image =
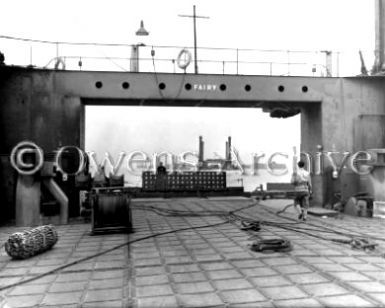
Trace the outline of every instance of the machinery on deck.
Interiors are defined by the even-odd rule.
[[[266,190],[264,190],[262,185],[261,185],[255,190],[251,193],[251,195],[261,199],[263,200],[268,199],[293,199],[302,193],[301,191],[295,190],[293,185],[289,183],[267,183],[266,188]]]
[[[106,187],[102,188],[95,188],[90,191],[90,203],[92,210],[92,234],[96,234],[110,232],[130,232],[132,229],[132,218],[130,206],[131,197],[130,194],[121,187]]]

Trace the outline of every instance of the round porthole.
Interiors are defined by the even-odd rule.
[[[227,87],[225,84],[221,84],[220,86],[220,90],[223,91],[225,91]]]
[[[166,84],[162,82],[162,83],[159,84],[159,89],[164,90],[166,88]]]
[[[283,92],[285,89],[286,88],[282,85],[281,84],[278,88],[279,93],[280,92]]]
[[[123,82],[122,85],[123,90],[124,89],[128,89],[130,85],[128,82]]]
[[[308,87],[307,86],[303,86],[302,88],[302,92],[306,93],[307,91],[308,93]]]
[[[95,84],[95,87],[99,89],[102,88],[103,84],[101,81],[97,81]]]
[[[248,84],[246,85],[245,86],[245,91],[249,92],[251,90],[251,86]]]

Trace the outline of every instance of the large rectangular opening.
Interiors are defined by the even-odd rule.
[[[85,151],[94,152],[95,161],[101,164],[105,158],[117,166],[114,170],[106,163],[106,172],[114,172],[118,175],[124,174],[125,186],[141,187],[141,171],[154,170],[155,158],[164,162],[169,172],[193,171],[198,161],[200,135],[204,143],[204,159],[213,170],[220,168],[220,163],[226,160],[226,144],[231,136],[231,167],[226,170],[227,186],[244,186],[245,191],[252,191],[258,186],[270,182],[288,182],[292,168],[293,148],[296,147],[298,154],[300,149],[301,131],[300,114],[286,119],[272,118],[260,108],[190,107],[140,106],[115,106],[85,105]],[[118,166],[120,154],[122,158]]]

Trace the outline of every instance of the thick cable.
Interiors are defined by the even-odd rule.
[[[342,232],[338,232],[334,230],[328,230],[332,233],[345,236],[351,240],[333,238],[329,238],[309,232],[303,228],[297,226],[293,227],[299,224],[298,222],[294,223],[284,223],[268,221],[261,221],[254,219],[256,218],[245,217],[239,214],[234,213],[257,205],[261,205],[259,201],[233,211],[220,211],[211,213],[204,211],[211,216],[219,216],[223,218],[228,218],[224,221],[219,223],[201,226],[188,227],[154,234],[137,239],[128,241],[124,243],[98,253],[80,259],[56,268],[47,272],[22,281],[1,287],[0,286],[0,291],[16,286],[30,282],[55,273],[63,269],[102,255],[140,241],[155,237],[177,232],[188,230],[211,227],[233,222],[234,220],[243,221],[254,223],[258,222],[263,225],[284,229],[291,231],[300,233],[320,239],[339,243],[348,244],[355,240],[354,236]],[[147,209],[155,212],[160,215],[164,215],[172,213],[176,216],[181,215],[185,216],[190,215],[195,212],[163,209],[152,207]],[[323,230],[313,230],[310,231],[323,232]],[[147,210],[143,206],[140,210]],[[312,225],[316,227],[323,227],[316,225]],[[214,214],[221,214],[219,215],[212,215]],[[199,216],[203,215],[201,214],[196,216]]]
[[[164,235],[183,231],[196,229],[213,227],[229,223],[225,221],[223,222],[200,226],[196,226],[167,231],[160,233],[154,234],[140,238],[128,241],[122,244],[117,245],[113,247],[103,251],[77,260],[58,267],[53,269],[49,271],[22,281],[0,287],[0,291],[1,291],[33,281],[55,273],[66,268],[102,255],[140,241]]]

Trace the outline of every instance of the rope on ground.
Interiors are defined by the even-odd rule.
[[[326,231],[339,235],[347,236],[351,238],[356,237],[362,237],[371,240],[385,241],[385,238],[377,237],[373,236],[369,236],[366,234],[351,230],[338,226],[338,228],[343,229],[344,229],[348,232],[343,232],[335,230],[331,227],[329,227],[322,225],[314,224],[310,222],[306,222],[306,225],[321,229],[323,229],[318,231],[320,232],[324,232]],[[262,204],[258,204],[262,207],[268,212],[281,218],[292,221],[297,221],[296,219],[285,216],[282,216],[272,211],[266,206]],[[324,220],[322,223],[325,224]],[[354,234],[351,233],[353,232]]]
[[[251,245],[251,249],[254,251],[260,252],[271,251],[279,251],[286,252],[291,250],[292,248],[290,241],[282,239],[266,239],[264,240],[256,241]]]
[[[183,217],[190,216],[219,216],[227,219],[222,222],[208,225],[189,227],[154,234],[126,242],[103,251],[80,259],[56,268],[49,271],[22,281],[4,286],[0,287],[1,291],[30,282],[55,273],[66,268],[102,255],[140,241],[155,237],[177,232],[196,229],[212,227],[222,225],[228,223],[233,223],[236,221],[240,221],[243,227],[252,231],[260,231],[260,225],[270,226],[304,234],[324,240],[346,244],[350,244],[354,248],[368,250],[373,250],[377,244],[371,243],[367,240],[358,238],[346,233],[336,231],[326,227],[307,223],[307,224],[317,228],[322,228],[326,230],[304,228],[297,226],[302,222],[278,222],[259,220],[251,217],[247,217],[235,213],[252,207],[256,205],[263,206],[267,211],[271,213],[266,207],[258,202],[255,202],[244,207],[231,211],[199,211],[198,213],[193,211],[183,211],[157,208],[152,206],[147,208],[141,207],[134,207],[134,208],[153,211],[159,215]],[[253,250],[258,251],[270,250],[277,251],[287,251],[292,248],[289,241],[281,239],[272,239],[270,240],[264,240],[254,243]],[[341,235],[350,239],[327,238],[310,232],[324,232]],[[280,216],[275,213],[274,214],[281,218],[293,221],[294,219]]]
[[[295,222],[278,222],[262,220],[261,221],[249,216],[248,217],[235,213],[250,208],[256,205],[260,205],[266,208],[258,202],[255,202],[244,207],[231,211],[190,211],[166,209],[153,206],[146,207],[140,207],[140,209],[152,211],[163,216],[169,216],[184,217],[188,216],[192,217],[199,216],[218,216],[223,218],[227,218],[229,222],[233,223],[238,220],[242,226],[238,228],[244,231],[253,231],[257,232],[261,229],[261,225],[270,226],[304,234],[310,236],[325,240],[341,243],[350,243],[354,240],[359,240],[351,235],[326,228],[328,230],[319,230],[323,226],[311,225],[319,229],[308,228],[297,226],[302,223],[290,218],[277,215],[281,218]],[[329,238],[313,233],[316,232],[321,232],[340,235],[349,238],[349,240],[345,240],[333,238]]]
[[[192,211],[182,211],[165,209],[157,208],[152,206],[147,209],[151,210],[160,215],[167,215],[180,216],[184,217],[193,215],[194,216],[227,216],[228,219],[226,221],[214,224],[200,226],[196,226],[178,229],[154,234],[134,240],[128,241],[124,243],[98,253],[77,260],[59,267],[53,269],[47,272],[37,275],[25,280],[4,286],[0,286],[0,291],[1,291],[17,286],[36,280],[55,273],[59,271],[72,266],[91,259],[105,254],[136,242],[172,233],[195,229],[205,228],[217,226],[231,222],[231,217],[230,213],[234,213],[251,207],[259,203],[256,202],[239,209],[232,211],[228,212],[224,211],[210,212],[205,214],[203,213],[198,213],[197,215]],[[147,208],[133,206],[139,209],[145,209]]]
[[[244,217],[238,214],[234,215],[239,221],[240,219],[243,226],[243,228],[240,228],[246,231],[259,231],[261,225],[269,226],[284,229],[290,231],[301,233],[305,235],[328,241],[344,244],[349,244],[352,249],[360,249],[366,251],[373,251],[378,244],[374,243],[370,241],[370,237],[365,236],[365,235],[361,238],[354,234],[337,231],[327,227],[314,224],[306,224],[316,228],[307,228],[298,226],[298,222],[291,223],[287,223],[268,221],[257,221],[250,217]],[[324,236],[314,233],[319,232],[339,235],[345,237],[345,239],[324,237]],[[276,213],[272,213],[279,217],[287,219],[292,221],[295,220],[290,218],[281,216]],[[261,204],[258,204],[263,207],[269,212],[271,213],[271,211]],[[259,247],[257,241],[256,243],[257,247]],[[385,254],[381,254],[382,258]],[[285,207],[291,206],[291,204]],[[247,225],[244,223],[247,222]]]
[[[1,291],[17,286],[36,280],[55,273],[66,268],[91,259],[121,248],[137,242],[156,237],[172,233],[184,231],[189,230],[204,228],[213,227],[229,223],[225,221],[223,222],[200,226],[187,227],[154,234],[133,240],[128,241],[122,244],[117,245],[109,249],[103,251],[77,260],[58,267],[53,269],[49,271],[22,281],[0,287],[0,291]]]
[[[292,206],[294,206],[294,203],[291,203],[287,205],[282,209],[276,212],[277,216],[278,215],[286,211],[286,210]]]
[[[370,237],[360,234],[354,234],[337,231],[327,227],[309,223],[306,223],[307,226],[310,226],[314,228],[307,228],[300,225],[303,223],[291,218],[278,215],[257,201],[244,207],[231,211],[188,211],[164,209],[162,208],[152,206],[146,208],[142,207],[139,209],[153,211],[159,215],[170,216],[170,215],[179,217],[194,216],[218,216],[223,218],[226,217],[231,222],[239,221],[243,225],[239,229],[246,231],[259,231],[262,225],[285,229],[289,231],[297,232],[306,235],[320,239],[345,244],[350,244],[354,248],[358,248],[359,244],[351,244],[355,242],[360,243],[365,242],[368,247],[375,247],[376,244],[369,242]],[[263,220],[257,220],[252,217],[235,213],[252,207],[257,205],[263,207],[266,211],[283,219],[289,220],[291,222],[278,222]],[[319,232],[339,235],[349,239],[334,238],[330,238],[314,233]],[[285,208],[292,206],[292,204],[288,204]],[[359,246],[364,248],[364,245]]]
[[[145,206],[145,207],[137,205],[134,205],[130,206],[134,209],[137,209],[151,211],[163,216],[189,217],[193,217],[198,216],[202,217],[207,216],[225,216],[232,215],[232,214],[252,207],[260,204],[257,202],[255,202],[235,210],[229,211],[197,211],[179,210],[169,209],[153,206]]]

